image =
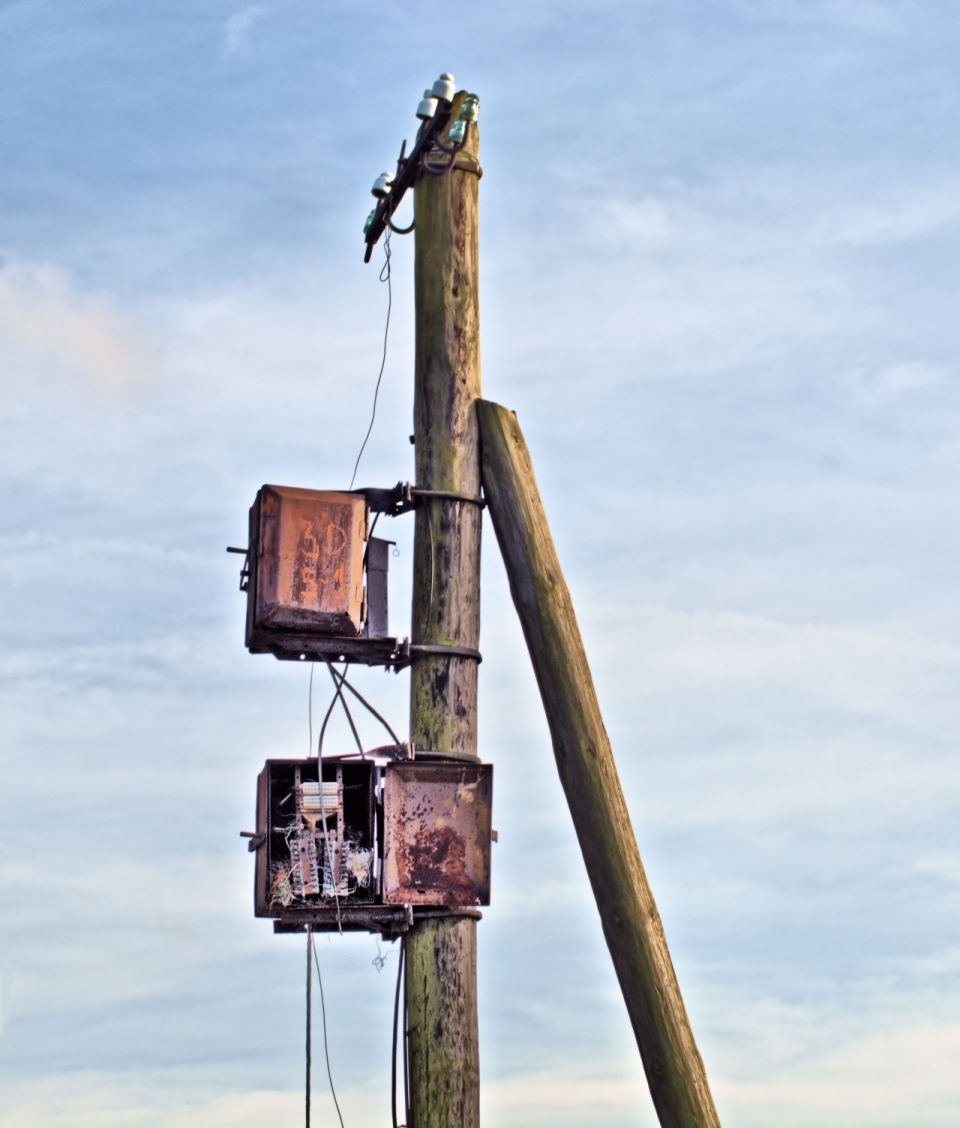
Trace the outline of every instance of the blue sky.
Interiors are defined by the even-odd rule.
[[[303,945],[252,919],[250,858],[236,832],[252,824],[255,776],[264,759],[307,752],[307,672],[244,652],[237,563],[222,547],[242,540],[247,507],[262,482],[345,487],[368,420],[387,302],[376,264],[363,266],[361,230],[373,177],[394,162],[423,88],[445,69],[481,97],[481,287],[485,394],[519,412],[576,605],[645,862],[725,1128],[935,1128],[960,1119],[960,766],[958,550],[960,214],[960,13],[951,4],[862,2],[486,3],[446,11],[408,3],[23,3],[0,4],[0,696],[0,1123],[6,1128],[279,1128],[301,1122]],[[499,1128],[650,1126],[655,1123],[552,763],[547,730],[489,526],[484,551],[480,748],[497,768],[493,902],[479,928],[484,1123]],[[393,954],[380,974],[374,938],[322,939],[334,1072],[348,1128],[385,1123]],[[368,484],[411,477],[412,240],[394,239],[394,316],[380,411],[359,478]],[[408,621],[410,528],[398,520],[391,597],[396,628]],[[358,680],[396,724],[405,724],[407,681],[370,670]]]

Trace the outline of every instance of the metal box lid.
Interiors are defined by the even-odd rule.
[[[253,582],[252,629],[257,630],[288,630],[355,636],[360,632],[363,598],[363,565],[366,528],[366,503],[364,497],[348,493],[263,485],[251,514],[251,542],[256,551]]]
[[[384,850],[382,895],[384,904],[471,906],[489,904],[490,886],[492,790],[492,764],[413,761],[388,764],[384,776]]]

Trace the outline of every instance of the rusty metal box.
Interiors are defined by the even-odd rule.
[[[373,761],[350,762],[322,761],[322,781],[319,760],[269,760],[258,778],[257,832],[252,844],[256,852],[255,883],[255,916],[280,917],[286,910],[339,901],[344,907],[376,901],[380,874],[380,858],[377,801],[379,771]]]
[[[323,760],[269,760],[258,777],[257,822],[250,846],[255,853],[255,915],[274,918],[279,930],[309,926],[315,930],[366,929],[396,936],[412,924],[412,907],[457,910],[490,904],[492,765],[434,758],[388,762],[330,757]]]
[[[251,649],[268,645],[280,631],[355,637],[360,634],[363,613],[364,557],[366,534],[366,503],[364,497],[349,493],[263,485],[251,510],[247,631],[247,644]]]
[[[492,764],[416,760],[388,764],[385,770],[383,803],[384,817],[383,903],[387,904],[469,906],[489,904],[490,884],[492,789]]]

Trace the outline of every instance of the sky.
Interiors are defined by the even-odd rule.
[[[286,1128],[303,1122],[303,942],[252,918],[252,862],[238,831],[252,828],[256,775],[266,759],[308,753],[308,670],[245,652],[237,556],[250,503],[263,482],[345,489],[369,419],[387,308],[382,246],[365,266],[361,231],[372,181],[413,135],[420,92],[445,70],[481,98],[481,307],[484,395],[518,411],[576,608],[639,843],[724,1128],[937,1128],[960,1123],[960,697],[960,369],[960,9],[928,0],[615,0],[479,3],[446,11],[409,3],[22,0],[0,9],[0,1127],[21,1128]],[[492,902],[478,928],[483,1123],[491,1128],[651,1128],[656,1123],[553,763],[549,736],[490,524],[485,525],[479,751],[496,766]],[[367,935],[320,938],[331,1066],[347,1128],[386,1124],[395,950]],[[380,405],[358,481],[377,486],[412,477],[412,240],[392,240],[393,313]],[[397,727],[407,726],[407,677],[370,669],[355,680]],[[411,526],[395,520],[391,624],[409,629]],[[335,1122],[324,1069],[315,1069],[316,1125]],[[318,676],[313,709],[325,708],[331,688]]]

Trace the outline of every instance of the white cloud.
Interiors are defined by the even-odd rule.
[[[908,243],[934,236],[955,225],[960,219],[960,195],[955,181],[927,187],[911,184],[894,191],[878,191],[827,216],[823,221],[824,233],[829,232],[840,242],[859,247],[869,247]]]
[[[944,366],[920,360],[914,360],[896,363],[886,366],[866,375],[863,381],[864,386],[868,393],[884,398],[895,397],[901,394],[946,383],[949,375],[948,371]]]
[[[553,1125],[576,1126],[599,1124],[651,1128],[657,1123],[645,1087],[638,1058],[631,1078],[618,1073],[599,1075],[573,1068],[562,1071],[537,1074],[522,1074],[484,1084],[482,1089],[481,1119],[518,1128],[546,1128]]]
[[[0,268],[0,347],[7,355],[7,369],[18,360],[36,361],[81,377],[100,389],[117,389],[129,384],[150,370],[153,362],[148,348],[119,312],[105,299],[77,292],[65,272],[53,266],[17,263]]]
[[[751,1128],[775,1124],[790,1128],[806,1128],[810,1124],[862,1126],[872,1128],[900,1128],[904,1126],[953,1126],[956,1122],[956,1109],[960,1100],[960,1074],[955,1067],[960,1053],[960,1026],[956,1023],[907,1023],[893,1030],[880,1031],[851,1041],[833,1054],[822,1056],[764,1081],[722,1082],[716,1086],[719,1101],[736,1110],[736,1122]]]
[[[264,15],[266,10],[263,6],[254,4],[247,6],[230,16],[226,22],[224,32],[224,55],[229,56],[237,54],[247,49],[250,30],[256,21]]]

